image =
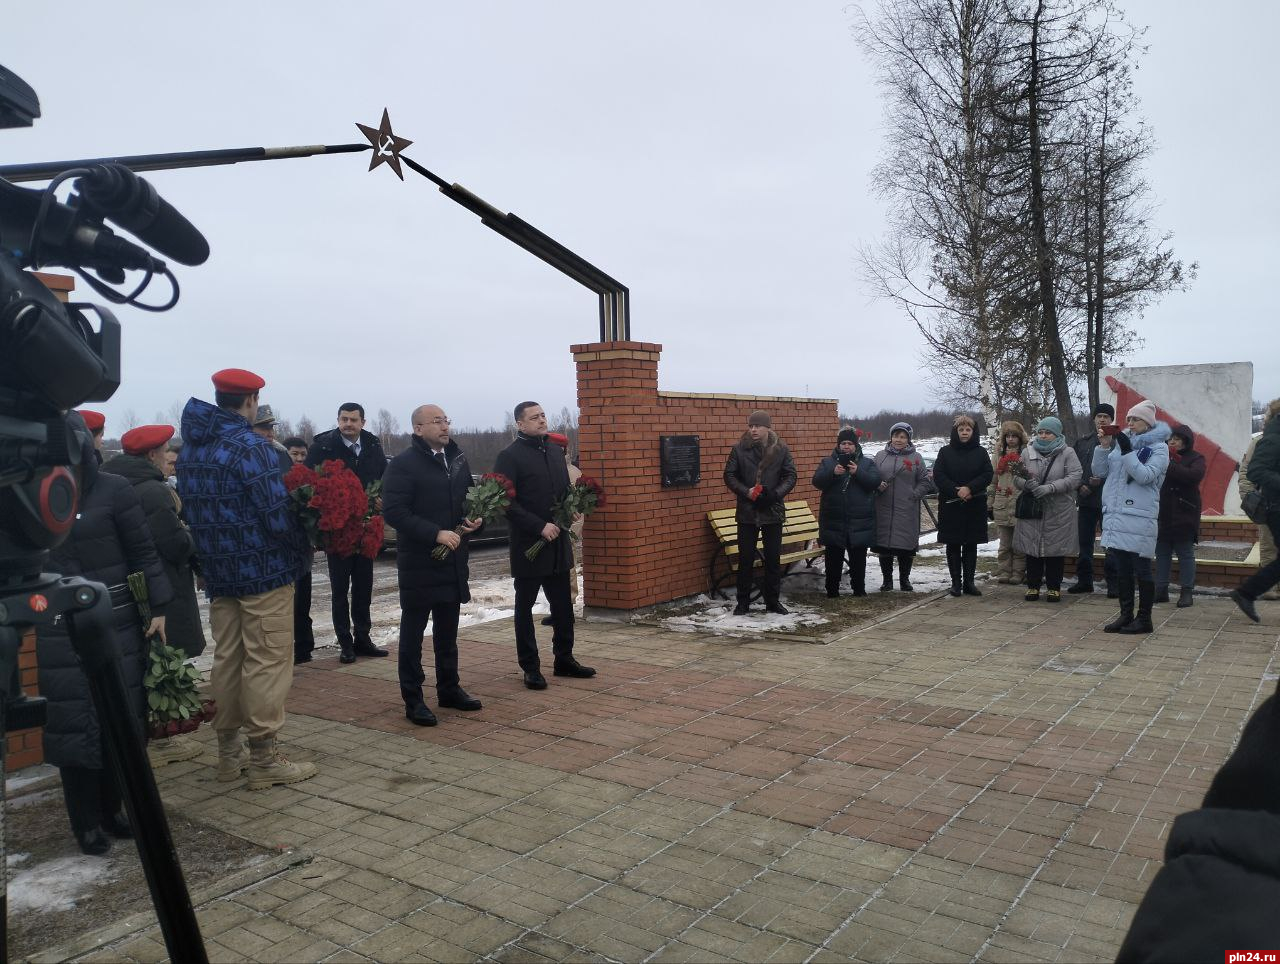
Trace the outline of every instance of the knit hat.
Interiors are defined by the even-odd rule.
[[[1058,437],[1063,437],[1063,427],[1061,422],[1057,417],[1051,416],[1047,416],[1039,421],[1035,428],[1035,432],[1047,431]]]
[[[1100,403],[1092,410],[1091,417],[1095,417],[1100,414],[1105,414],[1113,420],[1115,419],[1115,410],[1113,406],[1107,403]]]
[[[771,418],[769,414],[761,410],[751,412],[747,421],[749,426],[761,426],[771,428],[772,424]]]
[[[1158,417],[1155,404],[1149,400],[1145,400],[1129,409],[1126,418],[1138,418],[1150,426],[1155,426],[1158,421]]]
[[[855,430],[852,428],[845,428],[840,431],[837,437],[837,444],[848,441],[857,443],[857,438]]]
[[[890,430],[890,436],[899,431],[902,431],[906,433],[909,439],[913,437],[913,430],[911,425],[906,422],[898,422],[893,424]]]

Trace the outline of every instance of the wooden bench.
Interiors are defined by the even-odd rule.
[[[783,528],[780,560],[784,577],[792,573],[791,565],[804,560],[807,569],[815,560],[823,555],[823,550],[817,547],[818,521],[806,501],[789,501],[784,503],[786,512]],[[714,598],[725,598],[720,588],[738,571],[739,549],[737,542],[736,507],[709,511],[707,517],[718,544],[709,566],[709,594]],[[762,569],[761,545],[758,540],[755,567]]]

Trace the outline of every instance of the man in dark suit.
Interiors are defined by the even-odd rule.
[[[383,480],[384,516],[397,533],[397,564],[401,611],[399,646],[399,681],[408,719],[416,725],[435,726],[438,720],[426,704],[423,692],[422,643],[427,621],[431,620],[438,705],[473,712],[483,706],[461,688],[458,667],[457,631],[461,604],[469,601],[468,537],[481,527],[481,521],[464,519],[465,496],[473,481],[465,455],[450,437],[450,422],[438,405],[421,405],[411,415],[413,434],[410,448],[390,461]],[[450,550],[444,559],[435,559],[433,554],[440,545]]]
[[[547,440],[547,420],[541,405],[526,400],[515,407],[516,439],[497,456],[494,471],[504,475],[514,483],[516,495],[507,513],[510,524],[509,551],[515,590],[515,629],[518,660],[528,689],[546,689],[546,681],[541,672],[532,609],[541,588],[550,603],[553,630],[554,676],[585,678],[593,677],[596,671],[577,662],[573,655],[574,618],[569,575],[575,564],[571,539],[552,519],[552,506],[561,499],[570,484],[564,449]],[[532,561],[524,553],[541,538],[547,543]]]
[[[327,555],[328,570],[331,583],[333,623],[340,648],[340,662],[353,663],[357,655],[369,657],[386,657],[389,651],[375,647],[370,638],[371,624],[370,609],[373,579],[373,561],[361,554],[346,557]],[[383,476],[387,466],[387,460],[377,436],[364,430],[365,418],[363,406],[354,402],[344,402],[338,410],[337,428],[317,435],[308,451],[305,464],[313,469],[328,460],[340,460],[352,470],[366,488]]]

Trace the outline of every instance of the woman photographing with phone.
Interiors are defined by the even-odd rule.
[[[1110,424],[1099,429],[1099,444],[1093,455],[1092,476],[1104,479],[1102,495],[1103,513],[1101,544],[1116,564],[1120,609],[1119,616],[1103,628],[1108,633],[1146,634],[1152,632],[1151,612],[1155,594],[1151,566],[1156,550],[1161,489],[1169,463],[1168,439],[1172,433],[1168,425],[1157,419],[1155,404],[1144,401],[1128,410],[1126,430]],[[1138,608],[1135,616],[1134,601],[1135,584],[1138,596]]]

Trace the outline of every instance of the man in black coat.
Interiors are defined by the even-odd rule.
[[[764,575],[763,592],[766,611],[781,614],[788,612],[779,600],[781,581],[780,555],[785,511],[784,500],[797,483],[797,473],[789,449],[772,429],[771,417],[763,410],[750,413],[746,431],[728,455],[723,477],[726,485],[737,497],[737,542],[739,549],[739,567],[737,573],[737,602],[734,615],[748,614],[753,581],[757,538],[762,542]]]
[[[461,688],[458,669],[457,631],[461,604],[470,600],[467,537],[479,529],[482,521],[465,519],[465,496],[473,481],[465,455],[450,437],[450,421],[438,405],[421,405],[411,415],[413,437],[410,448],[390,461],[383,479],[383,501],[385,521],[396,529],[398,540],[396,550],[401,612],[399,636],[399,681],[408,719],[416,725],[435,726],[438,720],[426,704],[423,692],[422,643],[427,621],[431,620],[438,705],[471,712],[483,706]],[[450,551],[444,559],[435,559],[433,554],[440,545]]]
[[[357,655],[369,657],[386,657],[389,651],[375,647],[370,638],[371,624],[370,609],[373,579],[373,560],[358,553],[345,558],[329,554],[327,559],[331,588],[331,603],[333,622],[340,649],[340,662],[353,663]],[[314,438],[304,463],[312,469],[329,460],[340,460],[352,470],[366,488],[383,477],[387,467],[387,460],[377,436],[364,430],[365,416],[363,406],[354,402],[343,402],[339,409],[336,429],[319,434]]]
[[[1090,475],[1094,450],[1099,445],[1097,432],[1082,437],[1073,445],[1081,465],[1085,470],[1085,477],[1077,491],[1079,552],[1076,569],[1077,583],[1066,591],[1070,594],[1084,594],[1094,592],[1094,547],[1102,514],[1101,492],[1105,480]],[[1114,423],[1114,407],[1106,403],[1101,403],[1093,409],[1093,418],[1096,430]],[[1109,597],[1116,593],[1115,561],[1109,554],[1103,566]]]
[[[541,405],[527,400],[514,407],[517,438],[497,456],[494,471],[506,476],[514,485],[517,494],[507,512],[510,525],[509,552],[515,588],[515,629],[518,660],[528,689],[546,689],[546,681],[541,672],[532,609],[540,588],[550,603],[553,632],[554,676],[588,678],[595,675],[595,669],[581,665],[574,657],[574,617],[569,575],[575,564],[570,535],[553,522],[552,506],[562,498],[570,484],[564,449],[547,440],[547,420]],[[540,539],[547,543],[531,561],[524,553]]]

